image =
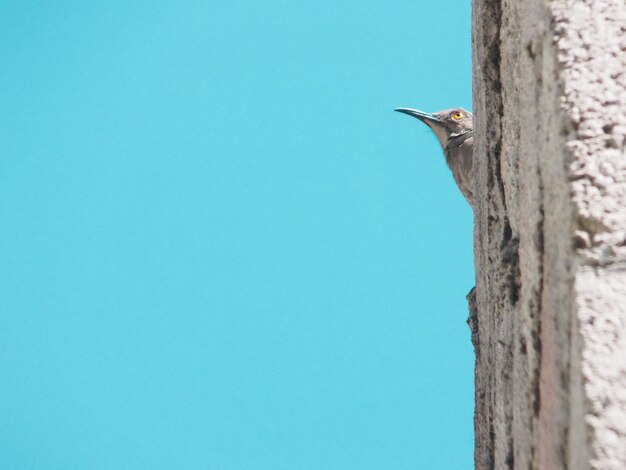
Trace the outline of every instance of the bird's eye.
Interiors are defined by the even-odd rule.
[[[456,112],[452,114],[452,118],[456,120],[459,120],[463,118],[464,114],[460,112]]]

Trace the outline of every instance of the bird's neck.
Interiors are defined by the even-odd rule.
[[[460,132],[456,133],[453,133],[449,135],[447,144],[445,150],[446,153],[458,147],[470,138],[473,137],[473,130],[469,130]]]

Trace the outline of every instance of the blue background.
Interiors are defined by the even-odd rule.
[[[0,468],[22,469],[472,469],[473,358],[464,297],[473,283],[471,210],[455,186],[435,138],[416,119],[391,111],[400,105],[433,111],[458,105],[471,108],[470,2],[358,1],[190,1],[25,2],[5,0],[0,5],[0,401]]]

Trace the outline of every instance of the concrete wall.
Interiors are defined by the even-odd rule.
[[[622,0],[473,0],[474,117],[479,204],[475,216],[475,256],[477,283],[470,320],[476,352],[476,469],[626,469],[626,2]]]

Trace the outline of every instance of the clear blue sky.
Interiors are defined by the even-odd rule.
[[[0,3],[0,259],[0,467],[4,469],[472,469],[473,360],[464,296],[474,284],[471,211],[452,181],[434,137],[418,121],[392,111],[398,105],[434,110],[460,105],[471,109],[470,2],[360,1],[191,1],[28,2],[7,0]]]

